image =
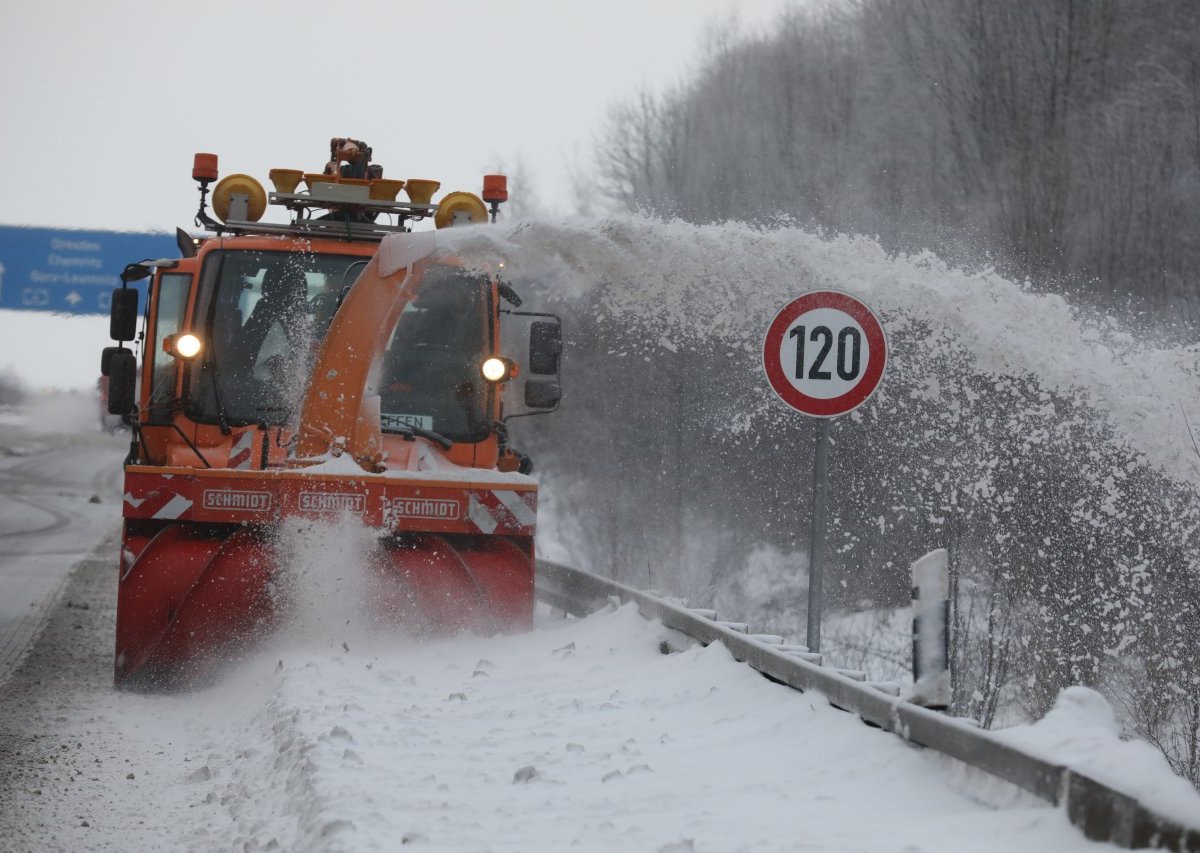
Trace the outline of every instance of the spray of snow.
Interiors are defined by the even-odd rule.
[[[732,223],[703,226],[630,216],[599,221],[537,222],[451,232],[445,241],[460,254],[488,262],[503,260],[514,283],[586,321],[587,347],[610,342],[608,363],[576,349],[623,404],[652,412],[641,428],[669,430],[687,416],[728,437],[735,464],[704,481],[707,489],[752,506],[735,531],[721,528],[730,513],[711,512],[688,482],[677,484],[678,506],[662,512],[634,490],[654,481],[628,464],[607,480],[603,463],[588,468],[578,504],[608,541],[583,542],[596,566],[611,551],[606,570],[639,583],[646,566],[678,562],[671,591],[697,599],[716,592],[722,611],[796,636],[799,588],[778,608],[758,577],[771,577],[779,588],[797,581],[796,561],[766,568],[753,538],[787,551],[796,540],[777,531],[796,520],[785,512],[788,485],[768,469],[789,459],[772,435],[795,434],[796,419],[768,391],[758,369],[763,333],[778,308],[805,291],[826,287],[859,295],[881,315],[892,346],[889,375],[871,402],[838,424],[832,440],[850,445],[838,471],[840,487],[827,533],[834,568],[892,588],[868,603],[896,603],[910,559],[951,539],[963,544],[960,593],[971,601],[961,627],[967,653],[1009,643],[1019,656],[1011,677],[1034,708],[1045,708],[1068,683],[1109,683],[1116,661],[1152,661],[1172,691],[1194,691],[1193,588],[1200,474],[1189,422],[1200,416],[1200,346],[1175,344],[1122,318],[1106,316],[988,270],[959,269],[929,253],[893,256],[866,236],[821,236],[791,227],[758,228]],[[657,358],[691,372],[682,405],[653,396],[669,382],[668,366],[639,384],[636,367]],[[1017,696],[998,687],[962,709],[986,721],[1011,719]],[[623,456],[622,419],[593,404],[587,426]],[[733,545],[709,548],[693,566],[682,540],[699,536]],[[556,478],[568,483],[585,451],[561,452]],[[704,369],[711,369],[725,387],[704,387]],[[850,585],[845,601],[878,592]],[[889,628],[889,620],[877,620],[872,635]],[[969,676],[979,655],[960,668]]]
[[[856,236],[821,237],[793,227],[764,230],[737,224],[702,226],[632,217],[571,223],[524,222],[501,228],[464,229],[445,238],[448,246],[481,261],[503,260],[511,277],[546,284],[548,291],[569,299],[603,287],[605,310],[611,319],[644,327],[647,342],[671,350],[681,342],[719,342],[734,351],[757,354],[768,321],[783,304],[803,292],[823,287],[854,293],[883,315],[889,335],[917,328],[927,331],[921,346],[926,360],[963,360],[977,373],[1035,377],[1043,388],[1081,395],[1099,411],[1104,411],[1129,445],[1164,471],[1200,479],[1191,464],[1194,453],[1183,412],[1200,414],[1200,346],[1158,346],[1121,330],[1117,320],[1080,311],[1059,295],[1035,293],[1027,284],[1014,283],[989,270],[971,272],[952,267],[930,253],[892,257],[873,239]],[[774,409],[775,401],[764,396],[758,415]]]
[[[370,565],[377,534],[348,517],[340,520],[318,521],[293,519],[283,524],[276,535],[280,569],[276,576],[274,593],[277,604],[286,617],[280,628],[279,642],[290,645],[336,648],[366,640],[376,632],[370,610],[371,590]]]

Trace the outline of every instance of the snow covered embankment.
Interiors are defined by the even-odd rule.
[[[678,849],[793,849],[802,840],[816,849],[855,846],[892,850],[901,841],[925,850],[997,849],[1081,849],[1087,846],[1056,811],[1036,808],[993,813],[949,791],[931,759],[831,708],[818,696],[803,696],[769,683],[731,659],[720,646],[663,656],[657,651],[662,630],[626,608],[583,620],[548,624],[532,634],[488,640],[471,637],[425,644],[402,640],[332,649],[292,649],[259,659],[223,687],[199,697],[210,713],[226,714],[233,742],[192,757],[193,801],[208,809],[198,846],[266,848],[385,849],[397,841],[445,850]],[[979,835],[1007,838],[992,848],[981,846]],[[865,807],[878,822],[862,822]]]
[[[1,740],[9,760],[0,777],[0,831],[31,849],[383,850],[406,843],[441,850],[792,850],[1054,850],[1094,849],[1071,828],[1060,811],[1026,803],[998,812],[961,796],[937,759],[829,707],[822,697],[776,686],[735,661],[719,646],[660,654],[661,629],[626,607],[581,620],[550,621],[529,634],[493,638],[465,637],[426,642],[347,630],[301,641],[282,638],[212,688],[174,697],[116,693],[109,686],[112,613],[110,564],[98,560],[77,573],[40,649],[0,700]]]

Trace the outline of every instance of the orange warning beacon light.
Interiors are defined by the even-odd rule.
[[[482,198],[490,207],[492,224],[496,222],[499,205],[508,200],[507,179],[505,175],[493,174],[484,176]]]
[[[218,178],[218,158],[216,154],[206,153],[196,153],[194,156],[193,171],[192,175],[194,180],[198,182],[200,191],[200,204],[195,219],[196,226],[207,228],[220,227],[207,213],[206,202],[209,184]]]
[[[216,154],[206,153],[196,153],[194,157],[193,174],[193,179],[202,183],[208,183],[217,180],[218,174],[218,158]]]

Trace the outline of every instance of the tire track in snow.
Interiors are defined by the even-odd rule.
[[[58,531],[70,524],[72,520],[69,515],[42,502],[26,497],[11,494],[0,496],[6,499],[30,508],[50,516],[50,522],[39,527],[0,531],[0,537],[34,536]],[[2,552],[10,555],[14,552]]]
[[[121,468],[117,442],[104,435],[57,433],[53,430],[69,430],[78,423],[71,417],[81,402],[68,397],[54,406],[38,400],[31,401],[27,423],[0,422],[0,454],[9,454],[0,460],[0,606],[0,681],[6,679],[44,623],[47,612],[56,602],[71,565],[89,554],[97,542],[118,528]]]

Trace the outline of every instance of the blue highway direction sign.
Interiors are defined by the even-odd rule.
[[[176,257],[180,254],[173,234],[78,230],[0,226],[0,308],[76,314],[108,314],[112,288],[120,286],[119,275],[126,264],[143,260]],[[146,280],[129,285],[141,287],[143,307]]]

